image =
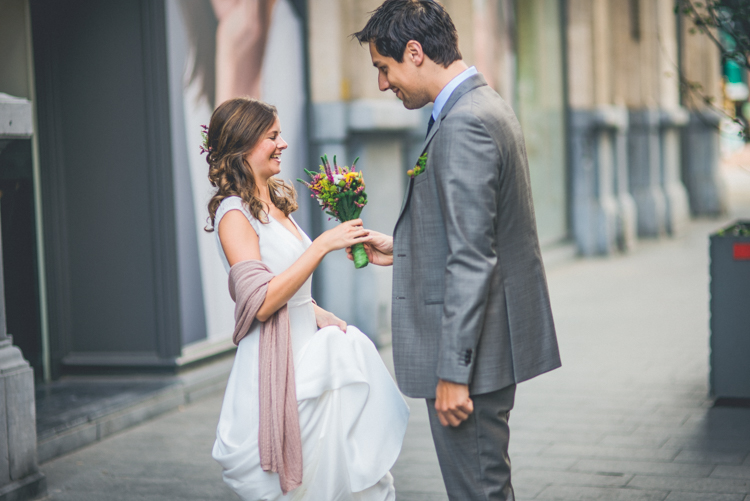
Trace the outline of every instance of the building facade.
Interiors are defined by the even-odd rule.
[[[259,30],[265,43],[260,61],[223,39],[222,21],[233,13],[214,11],[210,0],[174,0],[131,2],[3,0],[0,91],[32,101],[36,130],[31,138],[10,143],[2,151],[3,229],[9,329],[36,371],[37,379],[51,380],[68,373],[116,370],[173,370],[230,350],[233,312],[213,233],[206,232],[206,203],[211,192],[204,159],[199,155],[200,131],[217,102],[233,95],[256,95],[277,106],[290,147],[281,176],[292,182],[323,153],[350,162],[359,155],[371,201],[362,215],[368,227],[388,233],[396,220],[407,178],[405,174],[418,157],[430,109],[407,111],[391,92],[380,93],[367,48],[351,39],[380,0],[280,0],[245,25],[244,37]],[[699,82],[706,91],[719,96],[721,70],[718,51],[706,37],[688,34],[688,22],[675,14],[673,0],[473,0],[444,2],[457,27],[462,54],[515,109],[525,133],[540,240],[545,248],[572,241],[582,255],[606,254],[632,248],[638,240],[677,234],[690,216],[722,213],[723,195],[717,176],[718,144],[712,112],[680,86],[680,79]],[[371,266],[356,272],[341,252],[328,256],[314,278],[317,301],[376,337],[389,333],[390,270]],[[297,221],[313,236],[331,225],[310,198],[301,195]],[[237,60],[253,63],[244,77],[233,70]]]
[[[323,154],[336,155],[346,165],[359,156],[370,201],[362,216],[367,227],[390,234],[398,214],[409,170],[420,153],[430,109],[407,111],[391,92],[380,93],[368,51],[349,36],[362,27],[381,0],[285,0],[235,3],[236,12],[207,0],[1,0],[0,11],[0,92],[29,103],[33,120],[29,134],[0,140],[0,175],[4,284],[8,331],[42,383],[68,374],[172,372],[232,351],[233,309],[214,234],[205,231],[210,187],[204,158],[199,154],[200,125],[207,123],[216,104],[237,94],[258,97],[277,106],[287,143],[282,177],[298,186],[300,209],[294,218],[313,237],[332,225],[295,180]],[[631,250],[640,238],[662,238],[678,234],[691,216],[723,213],[725,196],[718,178],[719,147],[716,114],[680,82],[697,82],[708,96],[721,96],[721,63],[718,50],[706,36],[690,34],[690,22],[676,14],[673,0],[443,0],[458,29],[461,54],[516,111],[524,131],[540,240],[544,249],[574,245],[580,255],[602,255]],[[340,252],[329,255],[314,276],[314,295],[320,304],[384,343],[390,330],[391,270],[372,266],[358,270]],[[1,107],[0,121],[13,120],[7,107]]]

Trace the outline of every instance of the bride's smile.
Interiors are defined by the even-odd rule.
[[[267,179],[280,173],[281,156],[283,151],[289,146],[281,136],[280,120],[277,117],[272,126],[266,133],[256,146],[244,157],[251,167],[253,171],[258,177]]]

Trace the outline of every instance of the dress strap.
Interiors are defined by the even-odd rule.
[[[252,216],[245,206],[241,198],[237,196],[231,196],[222,200],[222,201],[217,209],[214,220],[214,229],[218,230],[218,228],[221,218],[227,213],[232,210],[238,210],[243,213],[250,223],[258,236],[260,236],[261,223]]]

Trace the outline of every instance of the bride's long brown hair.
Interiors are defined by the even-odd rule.
[[[207,145],[209,149],[206,159],[209,166],[209,181],[217,189],[208,204],[209,223],[204,231],[213,232],[216,212],[222,200],[231,196],[239,196],[255,219],[264,223],[269,223],[265,205],[256,195],[257,188],[251,167],[244,156],[255,147],[261,139],[273,125],[277,117],[276,107],[251,98],[234,98],[223,103],[215,110],[211,118],[207,134]],[[295,188],[272,176],[268,181],[269,194],[272,204],[287,216],[298,209]]]

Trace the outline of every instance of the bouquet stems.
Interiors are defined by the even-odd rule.
[[[354,262],[355,268],[358,269],[362,268],[368,265],[369,261],[366,252],[362,243],[358,243],[352,246],[352,254]]]
[[[306,174],[311,178],[309,182],[297,179],[311,190],[311,197],[317,200],[326,214],[342,222],[358,219],[367,202],[367,197],[364,180],[361,171],[355,171],[355,165],[358,159],[354,160],[351,167],[339,167],[334,156],[332,167],[325,154],[322,158],[318,173],[305,169]],[[363,244],[359,243],[352,246],[352,254],[356,269],[365,267],[369,262]]]

